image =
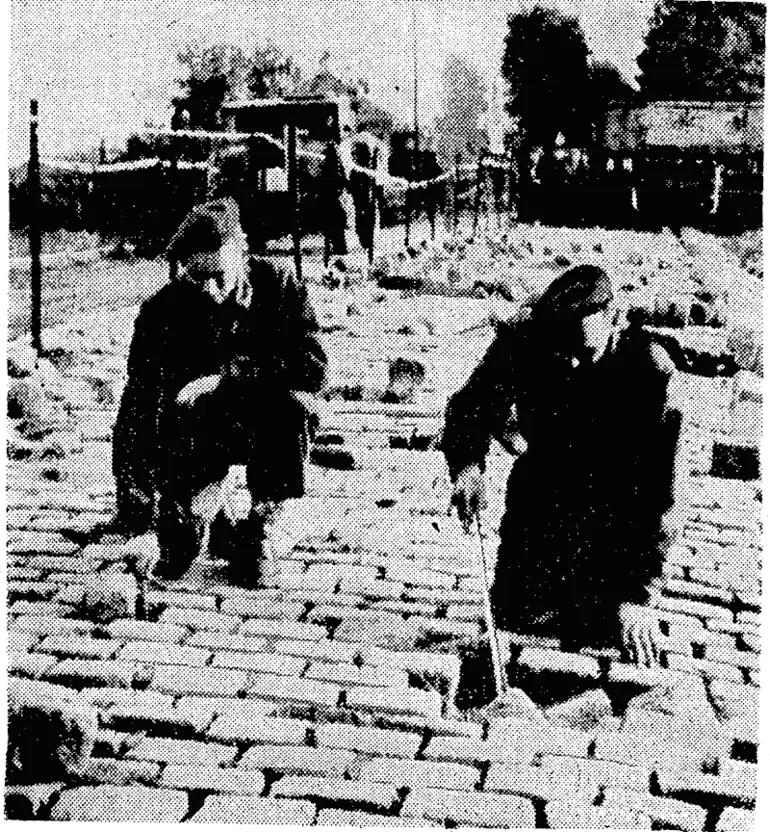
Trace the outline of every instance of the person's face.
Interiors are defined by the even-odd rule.
[[[590,355],[592,359],[599,357],[607,345],[613,332],[615,323],[615,309],[611,303],[607,308],[595,312],[581,319],[578,332],[581,348]]]
[[[237,237],[227,241],[221,248],[211,252],[199,253],[192,256],[188,263],[188,269],[205,283],[213,288],[216,295],[223,299],[229,296],[234,289],[243,273],[245,248],[243,239]]]

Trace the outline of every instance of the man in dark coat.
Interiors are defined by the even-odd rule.
[[[174,279],[143,304],[136,320],[128,361],[128,378],[115,427],[113,467],[117,482],[118,516],[135,534],[147,529],[157,497],[157,528],[161,559],[155,573],[161,579],[178,579],[188,568],[198,553],[205,504],[217,506],[217,489],[233,465],[244,465],[254,510],[230,534],[231,579],[245,585],[257,582],[259,566],[253,550],[264,538],[264,506],[303,495],[307,415],[295,391],[317,392],[325,381],[326,357],[318,339],[318,326],[304,286],[291,275],[260,259],[246,260],[237,206],[232,199],[219,199],[194,208],[169,244],[168,258],[181,264],[180,278]]]
[[[504,436],[515,404],[516,431],[526,440],[527,450],[515,461],[509,478],[492,599],[493,614],[499,629],[520,634],[558,636],[566,648],[624,646],[634,658],[650,665],[657,652],[651,619],[637,605],[647,600],[647,583],[660,572],[661,518],[673,504],[674,460],[679,431],[679,414],[667,409],[667,385],[674,366],[663,348],[651,342],[641,329],[621,329],[608,275],[595,266],[580,266],[569,270],[554,281],[526,316],[500,328],[490,348],[463,388],[450,398],[447,408],[443,447],[455,489],[453,499],[466,530],[484,503],[484,465],[491,438]]]

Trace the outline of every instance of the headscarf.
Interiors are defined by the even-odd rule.
[[[570,268],[554,280],[540,297],[532,305],[532,319],[555,321],[574,322],[605,308],[613,301],[614,295],[611,282],[604,270],[597,266],[588,264]]]

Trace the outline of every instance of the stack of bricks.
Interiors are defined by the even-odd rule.
[[[329,351],[339,368],[419,353],[430,370],[421,395],[409,402],[386,404],[371,396],[330,402],[317,439],[350,452],[353,470],[311,467],[307,497],[287,509],[285,530],[292,542],[280,549],[275,584],[254,592],[227,586],[211,563],[204,588],[183,584],[147,594],[141,621],[127,601],[95,612],[83,603],[85,588],[124,572],[121,545],[79,545],[77,533],[110,516],[114,496],[108,444],[120,392],[132,312],[73,322],[51,334],[73,352],[73,362],[61,372],[70,392],[73,451],[59,458],[8,462],[8,651],[11,695],[86,710],[98,722],[88,753],[68,778],[29,777],[6,787],[8,817],[92,820],[294,823],[298,825],[673,828],[694,832],[751,829],[756,792],[759,576],[760,544],[756,482],[712,476],[708,458],[714,441],[730,442],[732,394],[719,379],[693,379],[677,506],[684,520],[682,537],[669,553],[661,589],[653,601],[664,644],[663,669],[642,670],[612,655],[566,654],[557,645],[523,641],[513,672],[534,678],[576,681],[576,695],[545,707],[519,691],[510,712],[458,711],[456,698],[467,659],[488,650],[477,548],[448,514],[449,482],[436,445],[447,384],[441,336],[370,322],[378,302],[362,290],[358,315],[327,290],[314,289]],[[498,454],[490,461],[491,492],[499,495],[510,460]],[[352,386],[341,369],[331,385]],[[626,690],[627,707],[612,698]]]

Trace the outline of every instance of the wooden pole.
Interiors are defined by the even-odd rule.
[[[292,215],[292,233],[295,273],[298,280],[302,280],[302,267],[299,196],[297,156],[297,129],[296,124],[291,124],[288,129],[288,173],[291,209]]]
[[[484,151],[480,151],[478,159],[476,175],[476,189],[474,203],[473,236],[474,238],[477,232],[481,200],[482,176],[482,166],[484,155]]]
[[[30,258],[30,326],[32,347],[40,355],[42,351],[41,337],[42,325],[42,272],[41,255],[42,243],[41,212],[42,208],[38,135],[38,100],[30,100],[30,152],[27,181],[28,195],[28,227]]]
[[[457,153],[455,157],[455,165],[453,185],[453,211],[452,230],[456,233],[458,227],[459,213],[460,176],[461,154]]]

